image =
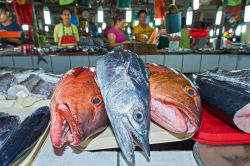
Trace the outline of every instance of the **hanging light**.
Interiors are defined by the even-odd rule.
[[[193,10],[198,10],[199,8],[199,0],[193,0]]]
[[[131,28],[129,26],[127,29],[127,33],[130,34],[131,34]]]
[[[189,6],[187,10],[186,19],[186,25],[192,25],[193,15],[193,10],[191,6]]]
[[[99,34],[102,33],[102,28],[100,27],[98,27],[98,32]]]
[[[107,25],[104,21],[102,24],[102,30],[104,30],[107,26]]]
[[[131,22],[132,20],[132,9],[130,8],[126,10],[126,22]]]
[[[98,23],[102,23],[104,19],[104,14],[102,6],[101,6],[99,7],[98,8],[97,15],[97,19]]]
[[[44,6],[43,11],[44,17],[44,21],[46,25],[50,25],[51,23],[51,18],[49,8],[46,6]]]
[[[216,34],[218,37],[219,33],[219,28],[217,28],[216,30]]]
[[[157,26],[161,25],[161,18],[155,18],[155,25]]]
[[[223,34],[225,31],[225,26],[223,26],[222,31]]]
[[[29,26],[27,24],[23,24],[22,27],[23,32],[24,31],[28,31],[29,30]]]
[[[222,14],[222,8],[223,10],[222,6],[220,6],[217,11],[216,15],[216,19],[215,23],[216,25],[220,25],[221,24]]]
[[[209,32],[209,36],[212,37],[214,34],[214,30],[212,28]]]
[[[241,25],[238,25],[236,29],[235,34],[236,36],[240,36],[241,34]]]
[[[45,26],[44,29],[45,27],[45,32],[49,32],[49,28],[46,24]]]
[[[241,33],[245,33],[246,31],[246,26],[247,25],[243,24],[241,29]]]
[[[247,0],[246,3],[244,15],[244,22],[250,22],[250,0]]]

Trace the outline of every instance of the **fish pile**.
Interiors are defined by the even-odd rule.
[[[184,75],[170,68],[164,66],[152,64],[148,64],[146,65],[150,72],[149,77],[150,90],[151,102],[151,117],[153,121],[160,125],[164,128],[172,132],[177,133],[192,133],[198,130],[200,125],[201,109],[201,104],[200,97],[197,90],[191,81]]]
[[[94,78],[96,74],[89,68],[85,68],[79,67],[70,70],[64,75],[56,87],[52,97],[50,105],[51,109],[51,118],[50,135],[52,143],[55,147],[59,148],[63,146],[65,142],[67,142],[74,146],[77,146],[86,141],[90,137],[97,133],[103,131],[107,127],[108,123],[108,118],[105,109],[104,103],[102,98],[101,93],[96,83]]]
[[[199,94],[190,80],[182,74],[175,71],[169,68],[152,64],[144,64],[140,58],[135,54],[129,51],[120,49],[106,54],[101,58],[97,62],[96,68],[84,68],[80,67],[72,69],[65,74],[57,85],[53,94],[50,105],[51,109],[51,120],[50,135],[53,146],[61,149],[66,142],[75,147],[84,142],[93,135],[102,131],[107,127],[109,119],[117,141],[125,157],[128,162],[134,164],[135,160],[134,151],[134,143],[138,145],[145,153],[148,158],[150,154],[149,139],[149,124],[151,118],[158,124],[169,131],[176,133],[192,133],[199,129],[200,123],[200,112],[201,104]]]
[[[38,109],[24,120],[21,124],[18,117],[16,116],[9,115],[5,113],[0,113],[0,162],[2,166],[12,165],[15,163],[21,162],[20,159],[30,153],[42,134],[43,134],[49,123],[50,119],[50,114],[49,107],[45,106]]]
[[[194,82],[197,86],[201,96],[203,103],[208,109],[211,112],[223,120],[245,132],[250,134],[250,121],[249,117],[250,111],[250,70],[235,70],[233,71],[212,71],[204,73],[201,73],[197,75],[193,75]]]
[[[56,85],[60,78],[60,75],[57,75],[49,73],[44,70],[40,69],[27,69],[9,68],[3,67],[1,68],[0,69],[0,100],[6,99],[9,100],[14,100],[18,98],[30,96],[34,95],[38,95],[43,97],[47,99],[51,97],[54,86]]]

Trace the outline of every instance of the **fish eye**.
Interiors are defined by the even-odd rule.
[[[193,89],[189,89],[188,92],[189,95],[194,96],[194,90]]]
[[[196,95],[196,91],[191,87],[190,88],[189,86],[185,88],[187,93],[188,93],[189,96],[195,96]]]
[[[144,117],[142,112],[138,111],[135,111],[134,114],[134,118],[137,122],[141,122],[142,121]]]
[[[97,98],[93,98],[92,101],[93,104],[96,105],[100,104],[101,101],[100,98],[96,97]]]

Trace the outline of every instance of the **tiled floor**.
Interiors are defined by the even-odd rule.
[[[47,148],[47,151],[42,151],[35,160],[32,165],[37,166],[51,165],[54,166],[76,166],[80,165],[89,166],[129,166],[124,159],[119,149],[114,149],[109,151],[87,152],[85,151],[81,152],[77,152],[70,149],[65,150],[63,154],[55,154],[52,148]],[[194,158],[192,153],[193,141],[189,140],[181,142],[151,145],[151,151],[150,162],[146,159],[142,152],[138,151],[135,152],[135,162],[136,162],[135,166],[197,166]],[[65,148],[70,148],[69,146]]]

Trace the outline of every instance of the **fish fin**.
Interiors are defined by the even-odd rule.
[[[215,73],[219,71],[219,67],[217,66],[216,66],[212,68],[208,71],[214,73]]]
[[[128,73],[130,64],[130,61],[126,61],[128,62],[124,62],[126,63],[124,64],[126,73]]]
[[[87,69],[81,67],[77,67],[77,68],[72,69],[71,74],[76,77],[84,71]]]

